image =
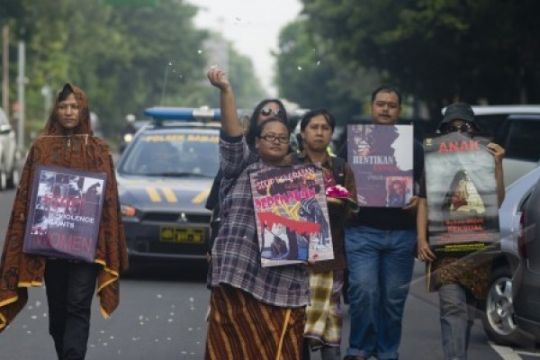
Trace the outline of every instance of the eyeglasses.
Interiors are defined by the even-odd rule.
[[[289,137],[287,136],[278,136],[270,134],[262,136],[259,137],[264,140],[271,143],[275,143],[276,141],[280,144],[287,144],[289,141]]]
[[[275,116],[281,116],[282,112],[280,108],[276,110],[270,107],[264,107],[260,110],[260,114],[264,116],[274,115]]]
[[[473,126],[469,123],[464,123],[458,126],[456,125],[448,125],[446,128],[446,132],[471,132],[469,131],[473,130]]]

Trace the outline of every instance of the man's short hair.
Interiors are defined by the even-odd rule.
[[[396,87],[388,85],[381,85],[372,92],[371,101],[373,103],[378,93],[383,92],[392,92],[396,94],[398,98],[398,104],[401,105],[401,100],[402,98],[401,93]]]

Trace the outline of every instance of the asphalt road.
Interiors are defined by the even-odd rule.
[[[109,320],[103,319],[99,313],[97,298],[94,302],[87,360],[125,359],[130,360],[203,359],[206,328],[205,322],[209,293],[205,285],[205,267],[194,264],[185,264],[177,267],[146,268],[136,277],[123,279],[121,283],[121,305]],[[427,293],[424,284],[422,264],[417,264],[405,312],[402,345],[400,351],[401,359],[421,360],[442,359],[437,299],[436,295]],[[0,360],[56,359],[52,340],[48,334],[47,303],[44,288],[35,288],[30,290],[28,305],[0,336]],[[468,359],[484,359],[527,360],[540,359],[540,353],[490,345],[484,334],[479,321],[473,329]],[[0,245],[2,245],[9,218],[14,192],[0,192]],[[345,350],[349,324],[346,320],[344,332],[343,353]]]

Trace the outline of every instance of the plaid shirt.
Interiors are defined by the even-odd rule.
[[[212,249],[211,274],[210,285],[215,286],[224,283],[246,291],[262,302],[272,305],[284,307],[297,307],[307,305],[309,298],[309,280],[306,265],[293,265],[262,268],[256,228],[256,222],[249,177],[249,173],[265,165],[261,162],[253,152],[249,151],[241,137],[232,138],[222,134],[220,141],[220,158],[223,177],[220,190],[220,197],[223,201],[221,210],[222,222],[219,232]]]

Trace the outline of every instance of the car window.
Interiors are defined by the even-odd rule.
[[[146,133],[138,137],[120,167],[119,172],[132,175],[161,176],[195,176],[214,177],[218,170],[219,166],[218,144],[219,138],[218,133],[170,131],[172,132]]]
[[[508,114],[497,114],[493,115],[475,115],[475,122],[479,125],[481,135],[486,137],[500,144],[501,144],[501,129],[504,122],[508,116]]]
[[[506,153],[505,157],[509,158],[532,161],[538,161],[540,157],[540,143],[538,140],[540,137],[540,121],[513,120],[509,123],[508,134],[505,143]]]

